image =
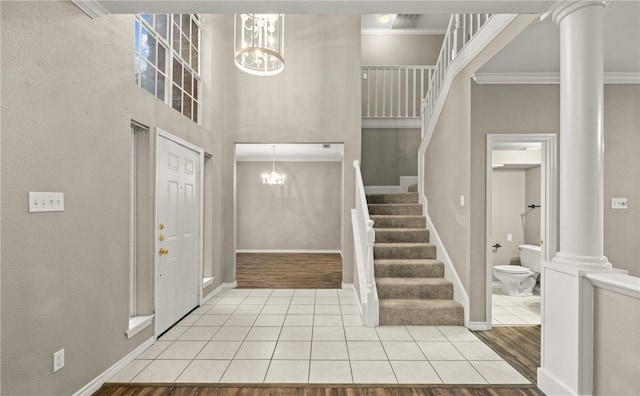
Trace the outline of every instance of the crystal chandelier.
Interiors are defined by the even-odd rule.
[[[273,164],[271,173],[266,173],[262,175],[262,183],[272,185],[284,185],[285,176],[276,172],[275,169],[275,144],[272,147],[272,164]]]
[[[260,76],[269,76],[279,74],[284,69],[284,14],[235,14],[234,19],[234,58],[236,66],[247,73]]]

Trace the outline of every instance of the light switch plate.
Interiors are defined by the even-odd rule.
[[[611,208],[614,209],[627,209],[627,198],[611,198]]]
[[[29,212],[41,212],[64,211],[64,194],[60,192],[29,192]]]

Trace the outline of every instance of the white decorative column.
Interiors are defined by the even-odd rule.
[[[553,13],[553,19],[560,28],[561,51],[560,60],[560,168],[559,211],[560,215],[559,246],[560,250],[550,263],[544,263],[542,279],[542,349],[541,366],[538,371],[538,387],[548,395],[591,395],[593,386],[593,338],[592,287],[585,277],[587,272],[611,270],[611,265],[604,255],[603,238],[603,69],[603,15],[605,1],[564,1]]]

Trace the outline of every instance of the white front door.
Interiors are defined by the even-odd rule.
[[[199,206],[200,187],[199,171],[201,154],[186,146],[159,134],[157,138],[157,169],[158,173],[157,196],[157,245],[156,288],[156,334],[160,335],[198,305],[199,281]]]

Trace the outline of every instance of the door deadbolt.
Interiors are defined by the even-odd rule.
[[[164,235],[160,235],[159,238],[160,241],[164,241],[165,238]]]
[[[161,230],[164,229],[164,223],[160,223],[159,225],[159,229]]]
[[[160,256],[168,254],[170,252],[166,249],[162,248],[160,248],[159,253],[159,255],[162,255]]]

